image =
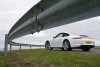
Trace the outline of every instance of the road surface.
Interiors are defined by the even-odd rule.
[[[72,51],[65,51],[68,52],[73,52],[71,53],[75,52],[77,52],[81,53],[79,52],[83,53],[96,54],[100,54],[100,49],[97,49],[93,48],[89,51],[83,51],[80,49],[72,49]],[[53,50],[56,51],[61,51],[63,50],[55,49]]]

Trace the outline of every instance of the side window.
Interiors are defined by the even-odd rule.
[[[66,33],[66,36],[70,36],[71,35]]]
[[[69,36],[70,35],[66,33],[62,36],[65,37]]]
[[[65,33],[61,33],[56,36],[55,37],[55,38],[64,37],[71,36],[69,34]]]
[[[63,34],[58,34],[55,38],[63,37]]]

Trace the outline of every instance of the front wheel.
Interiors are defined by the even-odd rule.
[[[65,40],[63,43],[63,50],[67,51],[71,51],[72,49],[70,46],[70,45],[69,41]]]
[[[53,50],[52,49],[49,42],[47,41],[45,44],[45,49],[49,50]]]

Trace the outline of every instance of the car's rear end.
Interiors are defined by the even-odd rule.
[[[71,40],[71,44],[73,44],[72,47],[79,48],[80,48],[84,51],[88,51],[92,48],[95,47],[95,41],[91,38],[85,35],[79,35],[77,36],[73,36]]]

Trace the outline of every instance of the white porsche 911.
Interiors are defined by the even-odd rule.
[[[54,37],[52,38],[54,39],[48,40],[47,40],[45,44],[45,48],[48,50],[52,50],[54,48],[60,48],[64,50],[70,51],[74,48],[79,48],[83,50],[84,51],[88,51],[92,48],[95,47],[95,41],[91,38],[85,35],[78,35],[67,33],[60,33]]]

